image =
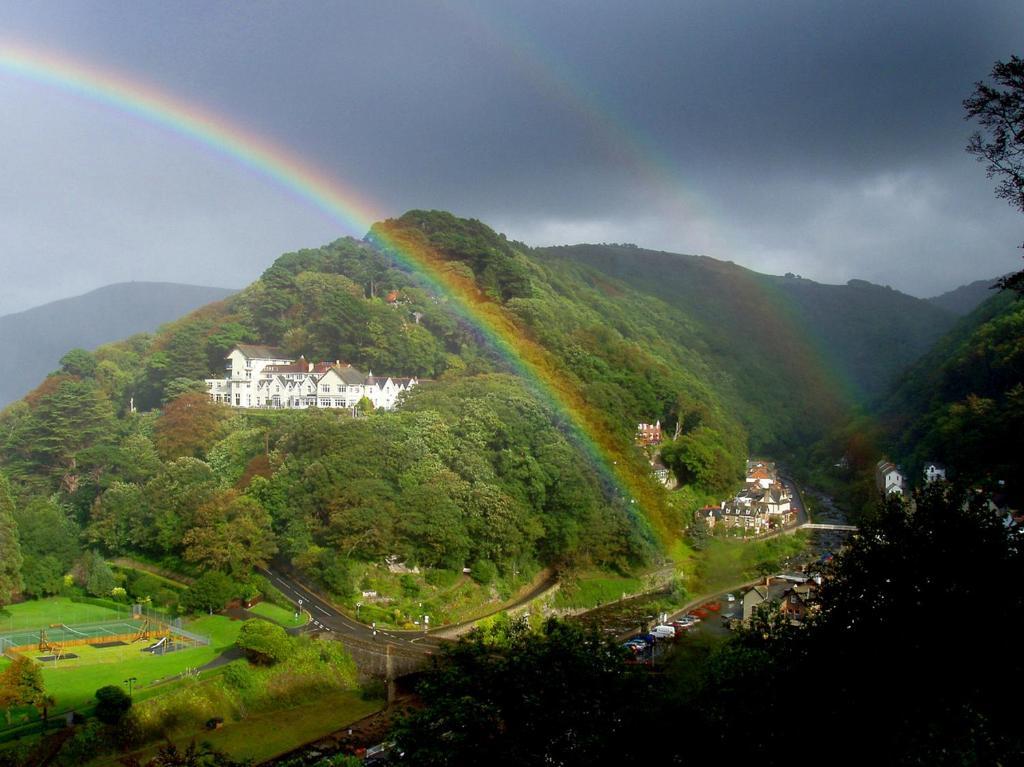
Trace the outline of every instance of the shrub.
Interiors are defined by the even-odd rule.
[[[96,606],[105,607],[114,610],[125,611],[125,604],[119,603],[109,599],[105,599],[94,597],[76,596],[69,597],[69,600],[73,603],[87,604]]]
[[[141,599],[147,597],[155,598],[158,592],[166,587],[164,582],[150,574],[143,573],[131,580],[129,588],[131,594],[137,599]]]
[[[425,579],[428,584],[437,588],[448,588],[455,584],[461,574],[456,571],[438,568],[431,568],[426,571]]]
[[[408,598],[416,598],[421,592],[421,587],[414,576],[409,574],[401,575],[400,583],[402,594]]]
[[[285,630],[279,625],[263,620],[250,620],[243,625],[236,642],[252,663],[271,664],[282,662],[288,658],[292,651],[291,641]]]
[[[98,689],[95,694],[97,701],[95,712],[96,717],[102,722],[112,726],[117,725],[132,707],[132,699],[121,687],[114,685],[108,685]]]
[[[497,569],[493,562],[481,559],[474,562],[471,567],[471,578],[478,583],[482,585],[487,585],[493,582],[497,576]]]
[[[226,575],[216,571],[211,571],[202,576],[184,592],[181,598],[181,606],[188,612],[208,611],[220,611],[236,594],[236,584]]]
[[[225,668],[222,677],[226,686],[243,694],[250,693],[258,689],[261,685],[261,679],[259,673],[252,667],[245,663],[230,663]]]

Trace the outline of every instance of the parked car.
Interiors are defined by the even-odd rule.
[[[685,616],[684,620],[686,619],[690,620],[694,624],[701,622],[701,617],[695,613],[691,613]]]
[[[736,601],[736,597],[734,594],[730,593],[726,595],[726,600],[731,603]]]
[[[662,624],[663,625],[658,625],[651,629],[651,633],[658,639],[675,639],[677,634],[675,627],[670,625]]]

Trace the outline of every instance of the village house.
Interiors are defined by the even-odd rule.
[[[773,462],[760,461],[756,460],[747,460],[746,465],[746,472],[745,485],[758,485],[763,488],[767,488],[776,482],[777,478],[775,466]]]
[[[661,444],[662,440],[662,430],[659,419],[655,424],[639,423],[636,432],[636,444],[641,447],[656,446]]]
[[[717,506],[706,506],[694,512],[694,516],[695,520],[701,519],[706,523],[709,530],[713,530],[721,516],[722,509]]]
[[[240,344],[227,357],[226,378],[206,380],[208,394],[213,401],[241,408],[302,409],[311,407],[354,410],[365,397],[376,409],[393,410],[400,395],[419,383],[416,378],[380,377],[364,373],[346,363],[309,363],[302,357],[296,360],[275,347]]]
[[[668,489],[673,489],[677,486],[677,481],[670,470],[663,462],[658,455],[650,463],[652,476],[661,484]]]
[[[943,465],[935,462],[926,462],[923,469],[924,476],[926,483],[932,483],[939,480],[946,480],[946,470]]]
[[[767,602],[777,604],[779,612],[788,618],[791,623],[797,624],[802,623],[815,608],[813,597],[818,587],[818,582],[809,579],[792,587],[785,581],[770,579],[768,584],[757,584],[743,595],[743,621],[749,621],[755,610]]]
[[[778,480],[773,463],[760,461],[748,461],[746,486],[730,500],[722,502],[719,518],[725,528],[742,528],[745,534],[757,535],[793,523],[796,517],[789,491],[785,484]]]
[[[903,495],[907,492],[907,484],[905,476],[899,467],[884,459],[879,461],[876,467],[876,485],[879,492],[883,497],[888,497],[890,494]]]

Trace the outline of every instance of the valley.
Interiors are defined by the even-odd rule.
[[[155,335],[64,354],[60,369],[0,417],[3,506],[18,532],[16,599],[1,615],[9,637],[38,646],[9,652],[0,675],[23,653],[54,658],[38,678],[47,698],[20,697],[0,751],[23,755],[38,747],[43,717],[58,725],[72,711],[92,722],[100,688],[131,685],[133,715],[148,734],[184,739],[216,719],[213,741],[234,758],[270,758],[337,730],[346,722],[303,713],[311,695],[333,696],[352,722],[384,706],[396,683],[481,638],[515,645],[523,628],[543,634],[550,617],[614,642],[637,641],[672,615],[681,645],[648,645],[638,660],[682,674],[676,655],[703,657],[732,642],[726,622],[707,608],[736,596],[725,616],[750,622],[749,600],[789,602],[786,577],[827,570],[877,502],[869,468],[887,453],[903,456],[882,419],[864,428],[880,387],[910,386],[894,372],[950,327],[949,345],[1017,306],[997,297],[960,321],[923,301],[867,284],[824,286],[795,278],[767,278],[704,259],[598,246],[536,251],[508,241],[479,222],[416,210],[386,224],[387,242],[346,240],[284,256],[249,288],[160,328]],[[172,653],[154,657],[123,647],[52,650],[47,638],[77,632],[140,603],[209,644],[189,649],[167,628]],[[495,322],[509,323],[529,344],[496,346],[418,271],[396,261],[392,248],[409,237],[468,282]],[[85,727],[61,748],[62,759],[105,759],[115,744]],[[709,289],[745,295],[744,311],[729,315],[700,302]],[[821,344],[871,381],[839,388]],[[913,342],[874,353],[877,370],[857,360],[897,324]],[[259,733],[264,717],[293,715],[307,723],[271,737]],[[815,314],[825,305],[845,307],[831,324]],[[556,387],[547,378],[554,366],[562,371]],[[627,255],[644,268],[624,270]]]

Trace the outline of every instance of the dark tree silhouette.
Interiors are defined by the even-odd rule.
[[[967,151],[986,164],[988,178],[997,178],[996,195],[1024,213],[1024,60],[1012,55],[1008,62],[996,62],[991,73],[992,85],[981,81],[976,83],[974,93],[963,102],[967,120],[976,120],[983,130],[973,134],[967,146]],[[1001,279],[997,286],[1024,294],[1024,269]]]

